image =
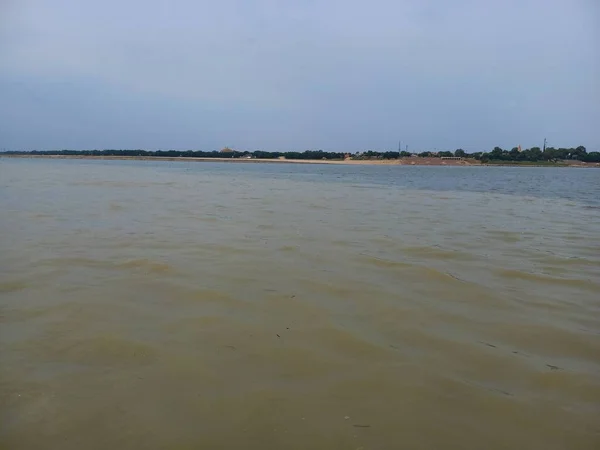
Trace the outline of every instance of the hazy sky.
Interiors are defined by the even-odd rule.
[[[497,144],[504,147],[541,145],[545,136],[552,147],[585,145],[590,150],[600,150],[600,1],[594,0],[265,0],[0,0],[0,149],[112,148],[183,149],[213,150],[228,146],[242,150],[368,150],[397,149],[400,138],[411,150],[464,148],[468,151],[489,150]]]

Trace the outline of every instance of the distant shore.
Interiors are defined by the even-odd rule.
[[[556,163],[540,162],[522,163],[506,161],[487,163],[468,158],[460,160],[444,159],[437,157],[406,157],[395,159],[360,160],[350,159],[341,160],[289,159],[232,158],[173,157],[143,156],[102,156],[80,155],[26,155],[0,154],[0,158],[43,159],[73,159],[96,160],[128,160],[151,161],[181,161],[234,163],[314,164],[361,165],[392,165],[415,166],[488,166],[533,167],[600,167],[600,163],[587,163],[579,161],[561,161]]]

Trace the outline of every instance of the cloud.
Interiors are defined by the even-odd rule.
[[[534,0],[497,2],[424,0],[326,1],[159,1],[99,2],[25,0],[9,3],[0,31],[0,95],[18,81],[29,87],[11,95],[13,104],[0,106],[0,115],[11,123],[11,138],[0,146],[60,146],[67,138],[49,130],[67,129],[82,111],[93,127],[75,143],[98,148],[109,142],[143,142],[153,148],[145,128],[134,125],[141,121],[162,132],[160,141],[175,148],[214,145],[225,138],[241,147],[361,149],[394,147],[400,137],[415,147],[470,148],[536,143],[544,134],[559,145],[600,145],[600,138],[593,125],[600,120],[598,9],[592,0]],[[53,113],[32,106],[31,95],[41,95],[51,100]],[[38,120],[38,136],[25,135],[30,121]],[[106,116],[122,110],[130,111],[117,122]],[[126,98],[155,112],[141,113]],[[24,115],[19,118],[9,113],[18,104]],[[69,97],[68,108],[55,96]],[[64,88],[53,93],[55,83]]]

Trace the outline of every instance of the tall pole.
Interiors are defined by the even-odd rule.
[[[545,153],[546,145],[547,141],[545,137],[544,139],[543,150]]]
[[[402,147],[401,145],[401,141],[400,139],[398,146],[398,152],[401,152]]]

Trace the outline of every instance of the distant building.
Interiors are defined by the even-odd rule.
[[[234,150],[230,149],[232,148],[226,147],[224,148],[219,152],[222,153],[234,153]]]

